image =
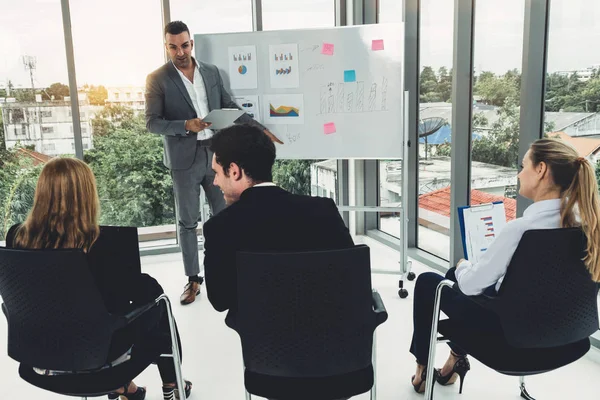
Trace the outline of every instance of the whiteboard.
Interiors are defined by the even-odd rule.
[[[228,93],[238,98],[237,102],[283,141],[283,145],[276,144],[278,159],[351,159],[401,159],[403,155],[404,130],[403,111],[403,62],[404,48],[402,24],[379,24],[338,28],[199,35],[195,35],[195,54],[197,59],[218,66]]]

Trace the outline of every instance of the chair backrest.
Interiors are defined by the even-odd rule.
[[[369,248],[365,246],[356,246],[350,249],[299,253],[254,253],[238,252],[237,259],[238,304],[236,318],[236,329],[241,338],[245,367],[251,372],[281,377],[324,377],[343,374],[363,369],[371,365],[373,333],[377,323],[372,306],[372,297]]]
[[[112,332],[114,319],[108,314],[88,269],[85,254],[80,250],[29,250],[0,248],[0,292],[8,322],[8,355],[15,360],[32,367],[64,371],[75,371],[88,370],[100,367],[106,363]]]
[[[533,230],[525,232],[510,263],[499,293],[499,296],[493,307],[498,314],[507,340],[510,345],[521,348],[547,348],[570,344],[586,338],[599,329],[597,296],[598,292],[598,284],[593,281],[582,260],[585,255],[586,238],[582,230],[577,228],[547,230]]]

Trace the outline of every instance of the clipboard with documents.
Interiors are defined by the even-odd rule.
[[[504,203],[502,201],[473,206],[458,207],[458,211],[463,247],[465,258],[476,264],[506,224],[506,219]]]

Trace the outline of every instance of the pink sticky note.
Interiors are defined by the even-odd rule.
[[[372,49],[373,51],[377,51],[384,50],[384,40],[380,39],[381,40],[373,40],[372,43]]]
[[[322,48],[321,54],[326,55],[332,56],[334,53],[334,44],[328,43],[323,43]]]
[[[332,134],[336,132],[336,128],[334,123],[332,122],[328,123],[325,123],[324,126],[324,134]]]

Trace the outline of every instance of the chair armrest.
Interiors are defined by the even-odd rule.
[[[495,312],[494,307],[496,300],[497,302],[497,297],[490,296],[482,294],[475,296],[470,296],[466,295],[461,291],[459,286],[457,282],[454,282],[450,287],[451,289],[465,297],[471,301],[475,303],[484,308],[488,309],[493,312]]]
[[[388,318],[388,314],[382,299],[380,295],[375,288],[374,290],[373,288],[372,293],[373,310],[376,315],[376,324],[377,326],[385,322]]]
[[[150,310],[155,307],[159,304],[161,300],[168,301],[166,295],[163,294],[157,298],[153,301],[143,305],[137,308],[122,316],[118,316],[118,320],[117,324],[116,329],[119,329],[125,326],[130,324],[137,319]]]

